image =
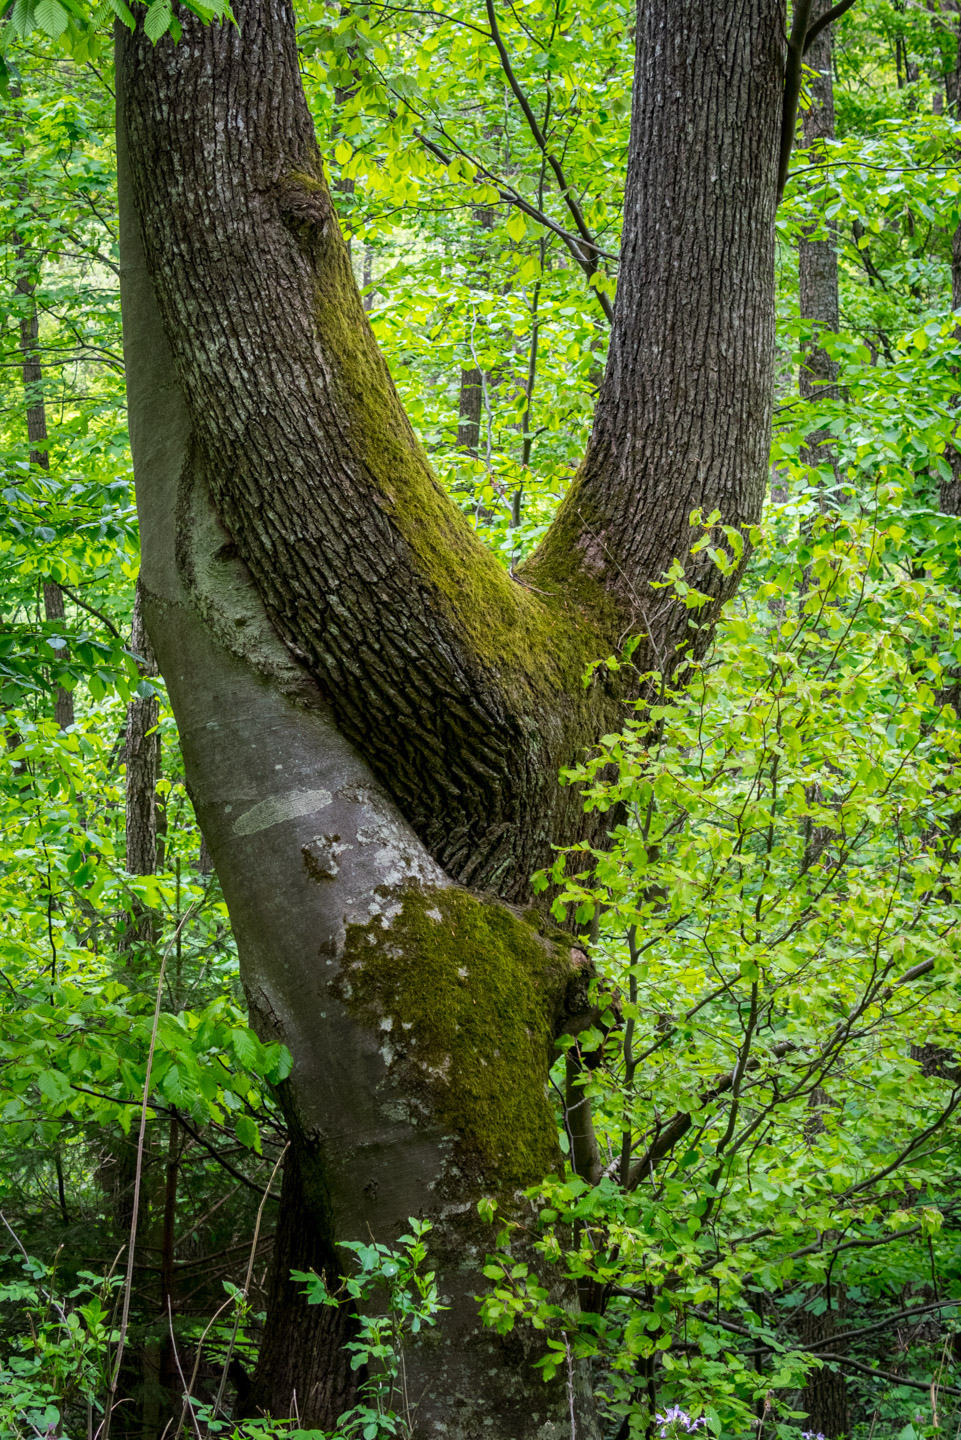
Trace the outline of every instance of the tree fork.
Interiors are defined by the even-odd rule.
[[[636,93],[620,294],[608,368],[590,451],[553,534],[517,579],[505,574],[434,479],[377,350],[336,222],[298,74],[293,15],[286,0],[252,0],[238,10],[239,27],[204,27],[188,18],[180,44],[131,36],[122,77],[131,143],[131,187],[142,216],[148,261],[213,502],[280,635],[320,685],[341,730],[357,745],[437,861],[458,880],[522,900],[530,873],[560,844],[586,833],[578,798],[556,784],[557,772],[617,714],[622,692],[600,673],[587,691],[580,684],[585,666],[639,629],[651,631],[650,663],[690,637],[688,612],[649,587],[691,544],[690,513],[697,506],[740,528],[757,520],[763,495],[771,398],[774,176],[784,43],[780,0],[749,0],[731,18],[693,5],[643,4],[639,14]],[[736,582],[702,559],[695,583],[719,604]],[[658,97],[664,55],[673,67],[665,104]],[[708,196],[709,226],[690,228]]]
[[[527,897],[531,869],[584,832],[579,795],[557,785],[557,774],[619,709],[623,694],[601,678],[585,690],[581,672],[640,626],[650,634],[641,658],[671,663],[677,642],[691,642],[687,612],[650,587],[690,547],[695,506],[741,528],[758,519],[766,474],[773,339],[773,214],[784,39],[782,0],[741,0],[732,13],[685,0],[645,0],[638,12],[636,87],[621,281],[610,361],[589,453],[555,527],[518,581],[501,571],[433,479],[378,353],[346,259],[299,81],[293,15],[284,0],[252,0],[238,7],[239,27],[205,28],[186,15],[181,43],[121,34],[117,62],[124,342],[141,533],[143,613],[177,718],[189,788],[229,906],[254,1024],[294,1057],[286,1102],[294,1136],[281,1219],[283,1265],[304,1269],[348,1238],[395,1239],[413,1214],[433,1221],[431,1256],[447,1311],[408,1359],[419,1435],[552,1440],[596,1431],[583,1374],[545,1385],[531,1366],[537,1336],[519,1333],[506,1344],[480,1328],[474,1296],[489,1235],[477,1219],[477,1199],[489,1193],[523,1217],[520,1189],[560,1164],[546,1084],[554,1038],[584,1006],[584,964],[570,940],[501,901]],[[334,1326],[324,1333],[279,1271],[253,1396],[256,1406],[302,1420],[329,1426],[350,1385]],[[693,570],[713,613],[737,580],[699,559]],[[554,1299],[574,1300],[554,1278]]]

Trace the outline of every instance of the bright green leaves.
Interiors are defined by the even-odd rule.
[[[527,233],[527,224],[522,213],[516,209],[511,209],[508,214],[505,228],[510,239],[518,243],[524,239]]]
[[[961,1044],[961,859],[956,838],[961,796],[961,736],[954,704],[961,659],[961,591],[958,584],[959,523],[910,504],[891,486],[885,507],[857,502],[822,512],[810,499],[772,511],[766,535],[756,535],[751,578],[723,618],[706,664],[685,668],[671,685],[649,676],[634,717],[570,775],[588,803],[612,816],[609,848],[572,847],[553,867],[557,914],[599,927],[594,947],[607,1019],[563,1043],[590,1098],[606,1170],[600,1186],[569,1177],[540,1186],[544,1248],[597,1294],[615,1294],[604,1313],[559,1321],[501,1262],[492,1299],[492,1324],[531,1313],[562,1328],[573,1353],[603,1355],[615,1414],[628,1414],[637,1364],[657,1356],[661,1388],[720,1432],[745,1434],[758,1394],[787,1407],[813,1360],[800,1343],[794,1311],[820,1293],[835,1237],[844,1234],[846,1293],[869,1305],[891,1283],[921,1286],[929,1270],[928,1235],[948,1274],[958,1260],[943,1217],[953,1215],[959,1175],[951,1121],[956,1072],[924,1063],[924,1050],[953,1058]],[[723,568],[730,560],[713,515],[695,551]]]
[[[59,39],[66,29],[69,19],[69,12],[59,0],[35,0],[32,17],[34,24],[52,39]],[[27,0],[18,0],[18,4],[14,7],[13,23],[19,26],[22,37],[27,32],[26,21]]]
[[[123,0],[100,0],[96,3],[83,4],[81,0],[15,0],[5,27],[5,33],[0,33],[0,49],[7,52],[11,36],[22,42],[37,34],[56,42],[61,42],[71,56],[81,63],[98,57],[105,43],[109,43],[110,29],[115,18],[131,30],[135,28],[140,14],[145,33],[155,43],[169,33],[175,42],[181,35],[181,24],[173,15],[172,0],[150,0],[135,11]],[[183,6],[206,24],[233,21],[229,0],[215,0],[210,4],[197,0],[182,0]],[[8,65],[3,64],[3,94],[8,90]]]
[[[394,1247],[375,1242],[342,1241],[339,1247],[352,1253],[355,1265],[342,1278],[337,1292],[332,1292],[323,1278],[314,1272],[291,1271],[292,1279],[302,1284],[308,1304],[334,1307],[357,1302],[355,1337],[347,1342],[352,1370],[367,1372],[359,1387],[359,1403],[338,1418],[335,1433],[323,1437],[311,1431],[320,1440],[376,1440],[387,1436],[411,1437],[414,1411],[403,1380],[404,1350],[415,1336],[435,1325],[439,1312],[447,1307],[441,1304],[434,1272],[422,1269],[427,1256],[426,1238],[432,1227],[428,1221],[410,1218],[411,1233],[402,1235]]]

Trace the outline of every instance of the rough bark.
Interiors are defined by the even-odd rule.
[[[246,0],[234,26],[204,29],[187,15],[180,44],[122,36],[118,60],[122,289],[130,420],[141,528],[143,610],[178,722],[189,789],[230,910],[254,1023],[289,1046],[294,1064],[285,1101],[292,1137],[267,1335],[249,1406],[284,1414],[329,1426],[350,1387],[336,1325],[308,1311],[286,1269],[337,1266],[338,1239],[397,1236],[411,1214],[432,1218],[431,1257],[448,1311],[407,1359],[419,1434],[521,1440],[597,1435],[582,1373],[545,1385],[529,1368],[539,1338],[521,1331],[504,1343],[477,1324],[478,1264],[491,1240],[475,1209],[485,1192],[523,1215],[518,1189],[559,1163],[546,1079],[556,1033],[585,1008],[583,959],[566,937],[502,902],[527,896],[530,870],[579,833],[580,797],[557,786],[556,774],[618,709],[623,694],[601,679],[583,689],[582,670],[650,616],[651,656],[687,637],[688,612],[649,587],[694,538],[689,514],[697,505],[743,527],[760,513],[769,435],[773,325],[773,221],[784,25],[781,0],[744,0],[723,14],[689,0],[651,0],[641,6],[624,262],[611,358],[589,455],[554,531],[519,583],[500,569],[435,482],[376,349],[334,217],[299,80],[293,14],[283,0]],[[717,605],[735,581],[699,564],[696,580]]]
[[[160,738],[157,729],[159,718],[159,703],[155,693],[145,697],[139,696],[127,706],[125,752],[126,774],[125,799],[126,870],[135,875],[155,874],[157,867],[157,817],[156,790],[159,771]],[[143,601],[138,587],[131,624],[131,650],[138,659],[138,668],[142,677],[149,679],[159,674],[152,645],[143,622]]]
[[[807,1384],[800,1393],[797,1407],[807,1413],[806,1427],[811,1433],[823,1435],[828,1440],[840,1440],[850,1434],[850,1410],[847,1384],[843,1370],[825,1365],[809,1372]],[[836,1311],[832,1309],[818,1315],[806,1312],[801,1316],[800,1337],[803,1344],[822,1343],[834,1334],[837,1328]]]
[[[298,76],[292,20],[279,0],[251,6],[240,30],[186,30],[182,44],[134,42],[125,78],[136,192],[162,316],[193,419],[197,457],[231,541],[257,580],[273,624],[321,685],[341,730],[361,749],[439,863],[460,880],[517,897],[554,842],[577,834],[580,805],[554,782],[558,767],[594,733],[617,697],[578,684],[585,664],[643,622],[654,599],[660,649],[687,633],[688,612],[648,588],[689,540],[688,516],[698,504],[736,526],[757,518],[765,468],[771,391],[773,163],[783,44],[783,12],[778,0],[751,0],[731,15],[704,15],[700,6],[644,6],[638,30],[639,73],[620,312],[591,453],[553,537],[519,583],[503,572],[435,481],[396,396],[362,308],[330,202]],[[702,562],[700,587],[719,599],[734,583]],[[670,67],[669,104],[658,103],[661,63]],[[690,230],[708,195],[713,224]],[[250,385],[250,355],[260,356],[257,384]]]
[[[838,366],[823,347],[819,338],[822,332],[835,333],[839,327],[839,301],[837,241],[832,227],[823,238],[803,236],[798,246],[800,316],[812,323],[811,335],[803,349],[799,375],[799,389],[802,400],[817,401],[838,398]],[[819,33],[805,56],[805,63],[817,76],[811,82],[808,108],[802,112],[803,143],[808,150],[834,138],[835,126],[832,62],[833,48],[833,28],[829,25]],[[831,467],[835,461],[830,431],[819,431],[810,435],[801,457],[805,464],[816,468]],[[830,8],[830,0],[816,0],[811,17],[814,22]]]
[[[17,257],[16,287],[24,307],[19,324],[21,368],[26,406],[27,437],[30,447],[29,462],[47,471],[49,467],[48,434],[43,386],[43,373],[39,345],[39,317],[35,297],[36,283],[30,272],[30,258],[25,242],[16,231],[11,238]],[[56,581],[46,579],[43,583],[44,618],[48,621],[65,620],[63,591]],[[54,703],[54,714],[57,725],[62,731],[74,723],[75,712],[72,692],[62,685],[57,685]]]
[[[135,697],[127,706],[125,752],[125,860],[127,872],[134,875],[148,875],[156,873],[158,866],[158,823],[157,786],[160,765],[159,704],[156,695]],[[159,674],[155,654],[143,620],[143,598],[138,585],[131,624],[131,650],[138,658],[138,666],[141,676],[148,679]],[[149,942],[154,938],[154,918],[150,910],[137,901],[123,944],[124,951]]]
[[[940,486],[940,507],[944,513],[955,516],[961,516],[961,439],[956,425],[952,446],[949,450],[948,457],[952,473],[951,478],[942,480]],[[952,239],[952,306],[955,312],[961,311],[961,224],[955,230]],[[955,100],[959,92],[959,81],[961,77],[961,28],[959,28],[954,90]],[[961,339],[961,326],[955,332]],[[961,406],[961,395],[954,402]]]
[[[475,457],[478,453],[479,447],[483,392],[481,371],[477,367],[461,370],[458,412],[457,448]]]
[[[280,1251],[264,1354],[248,1404],[279,1416],[295,1412],[316,1425],[331,1425],[351,1383],[337,1328],[308,1308],[282,1271],[332,1256],[335,1239],[397,1236],[411,1215],[430,1214],[435,1224],[431,1255],[448,1309],[429,1349],[408,1359],[425,1435],[444,1423],[452,1434],[527,1437],[567,1434],[569,1404],[566,1388],[530,1380],[532,1337],[510,1348],[480,1330],[476,1312],[477,1267],[491,1238],[477,1217],[476,1201],[492,1189],[505,1196],[556,1163],[556,1135],[543,1087],[553,1034],[562,1025],[569,986],[582,980],[564,939],[550,945],[531,920],[452,885],[335,724],[318,688],[284,648],[210,504],[186,409],[143,263],[121,142],[122,282],[130,419],[143,541],[141,584],[145,613],[178,722],[191,794],[229,905],[253,1018],[263,1034],[283,1039],[295,1059],[287,1100],[293,1130]],[[582,1435],[594,1434],[583,1394],[576,1399]]]
[[[692,511],[720,512],[722,523],[741,528],[758,517],[767,474],[772,383],[774,174],[779,136],[785,29],[784,7],[764,1],[721,7],[676,3],[641,3],[638,8],[632,128],[620,270],[610,353],[587,457],[552,530],[529,568],[534,584],[559,587],[575,597],[613,597],[618,624],[646,631],[651,640],[645,658],[668,665],[673,648],[688,637],[689,612],[652,586],[675,557],[685,560],[698,531],[688,527]],[[738,570],[725,578],[703,554],[686,567],[695,585],[713,599],[705,619],[736,586]]]

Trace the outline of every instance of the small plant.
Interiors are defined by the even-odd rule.
[[[58,1293],[56,1268],[24,1254],[20,1260],[24,1277],[0,1283],[0,1306],[15,1306],[19,1324],[15,1338],[0,1347],[0,1437],[4,1440],[24,1440],[28,1437],[71,1434],[71,1420],[80,1419],[88,1433],[106,1385],[105,1358],[116,1336],[111,1319],[111,1294],[122,1283],[121,1276],[105,1278],[81,1271],[77,1283],[66,1295]]]
[[[433,1271],[421,1272],[427,1254],[424,1238],[431,1229],[430,1222],[410,1219],[411,1233],[401,1236],[395,1249],[379,1243],[342,1242],[356,1257],[357,1271],[342,1278],[340,1291],[334,1294],[317,1273],[292,1271],[293,1278],[305,1283],[308,1302],[336,1307],[353,1300],[357,1306],[352,1315],[358,1324],[357,1338],[347,1343],[353,1371],[368,1367],[368,1376],[360,1386],[360,1403],[339,1417],[334,1440],[377,1440],[383,1436],[412,1438],[416,1404],[408,1392],[404,1351],[410,1337],[433,1325],[441,1308]],[[365,1314],[366,1302],[378,1297],[378,1315]]]

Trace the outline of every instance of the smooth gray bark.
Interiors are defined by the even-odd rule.
[[[295,1131],[295,1163],[284,1181],[310,1242],[286,1257],[291,1265],[313,1263],[333,1280],[346,1261],[332,1252],[335,1239],[397,1236],[411,1215],[430,1215],[436,1228],[430,1253],[448,1309],[429,1348],[408,1356],[408,1380],[421,1399],[417,1432],[559,1439],[570,1431],[566,1382],[547,1388],[529,1367],[530,1343],[506,1346],[479,1328],[473,1299],[488,1234],[477,1219],[476,1202],[489,1187],[485,1176],[463,1164],[458,1137],[444,1132],[424,1095],[415,1102],[392,1084],[389,1034],[351,1016],[340,985],[347,927],[378,928],[386,945],[404,887],[438,894],[452,885],[333,721],[324,700],[274,632],[243,563],[237,558],[191,460],[193,436],[144,261],[120,137],[122,290],[130,424],[143,544],[141,578],[142,605],[178,723],[190,793],[228,903],[253,1020],[264,1037],[282,1040],[295,1059],[284,1103]],[[254,1398],[278,1412],[331,1425],[353,1395],[345,1358],[337,1349],[345,1334],[322,1311],[309,1313],[286,1276],[276,1276],[276,1338],[267,1342],[273,1373],[254,1387]],[[577,1401],[584,1437],[593,1435],[580,1377]],[[294,1336],[282,1326],[293,1318],[304,1328]]]

